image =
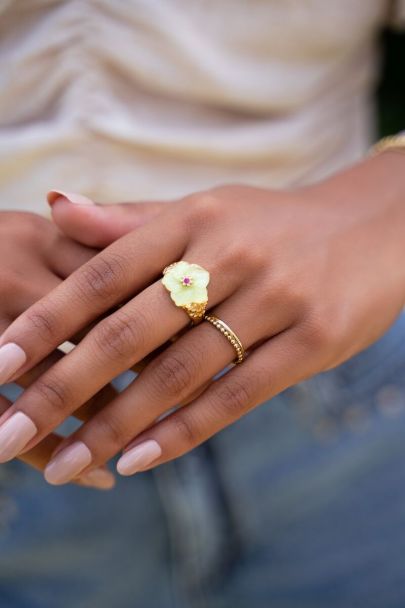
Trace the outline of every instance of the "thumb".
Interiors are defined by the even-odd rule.
[[[53,220],[65,235],[87,246],[102,248],[108,245],[118,238],[146,223],[163,210],[169,202],[152,202],[122,203],[101,205],[94,202],[88,198],[78,194],[58,191],[52,191],[47,194],[47,199],[50,206]]]

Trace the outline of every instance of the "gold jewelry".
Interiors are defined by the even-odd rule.
[[[203,320],[208,302],[208,295],[207,288],[210,278],[209,272],[197,264],[191,264],[183,260],[171,264],[163,269],[163,274],[162,283],[169,292],[171,298],[177,306],[182,308],[186,312],[193,323],[196,324]]]
[[[240,340],[237,336],[227,324],[218,318],[212,315],[205,315],[204,320],[210,323],[224,335],[233,347],[236,352],[237,357],[234,362],[236,364],[242,363],[245,357],[245,350]]]
[[[401,152],[405,152],[405,132],[399,134],[385,137],[378,141],[371,149],[371,154],[375,155],[389,149],[396,149]]]

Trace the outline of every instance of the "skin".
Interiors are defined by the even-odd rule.
[[[105,317],[83,339],[77,348],[42,374],[1,418],[0,423],[19,410],[32,418],[39,432],[24,449],[32,449],[61,422],[117,375],[159,347],[189,324],[185,312],[175,306],[160,281],[162,268],[179,259],[200,264],[212,274],[209,286],[209,310],[232,327],[250,353],[246,360],[212,383],[211,378],[234,359],[234,350],[225,338],[207,322],[190,329],[150,362],[132,385],[92,417],[57,450],[81,440],[91,451],[92,461],[85,471],[101,465],[121,450],[153,440],[161,446],[161,455],[143,469],[177,458],[284,389],[319,372],[333,368],[370,345],[386,331],[400,313],[405,303],[405,241],[403,237],[405,217],[405,154],[387,151],[310,188],[279,192],[245,186],[229,186],[198,193],[175,202],[91,259],[12,323],[1,337],[0,346],[14,341],[27,353],[27,362],[19,373],[30,370],[60,343],[121,302],[123,306]],[[197,391],[201,393],[186,406],[156,423],[156,418]]]
[[[59,446],[64,438],[56,433],[51,433],[32,449],[21,455],[19,459],[26,464],[42,473],[45,469],[52,455]],[[113,399],[117,396],[117,392],[111,385],[107,385],[101,391],[75,412],[75,418],[83,422],[90,419],[93,415]],[[55,351],[34,368],[16,380],[19,386],[26,389],[42,374],[64,356],[60,353]],[[114,476],[109,473],[100,480],[89,479],[84,475],[71,480],[75,484],[101,490],[108,490],[113,488],[115,484]],[[0,413],[5,413],[12,404],[4,397],[0,395]],[[102,467],[103,472],[108,470],[104,467]]]
[[[61,283],[68,275],[90,259],[96,252],[78,243],[67,237],[51,222],[35,214],[22,212],[0,212],[0,257],[1,261],[0,274],[0,288],[2,296],[0,306],[0,327],[2,331],[27,308]]]
[[[25,310],[60,284],[72,272],[92,258],[95,251],[78,243],[67,237],[51,222],[35,214],[20,212],[0,212],[0,291],[1,295],[0,306],[0,331],[2,332]],[[42,472],[62,438],[52,432],[33,449],[22,456],[22,460]],[[28,372],[17,378],[16,381],[22,388],[26,388],[64,356],[56,350]],[[86,420],[99,408],[116,396],[116,391],[108,385],[77,412],[76,416],[82,420]],[[0,413],[7,412],[11,404],[6,398],[0,396]],[[77,479],[76,482],[86,486],[85,480]]]

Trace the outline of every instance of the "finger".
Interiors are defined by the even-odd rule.
[[[57,234],[54,241],[45,254],[47,264],[52,271],[59,277],[64,279],[81,266],[87,262],[98,253],[98,250],[83,245],[62,234]]]
[[[38,471],[43,472],[53,453],[64,439],[56,434],[51,434],[33,449],[22,456],[21,460]],[[104,466],[93,471],[86,475],[80,476],[71,480],[76,484],[103,490],[110,489],[115,485],[115,479],[113,474]],[[0,395],[0,414],[4,412],[10,407],[11,403],[4,397]]]
[[[40,471],[43,472],[56,449],[63,443],[64,438],[56,433],[51,433],[32,449],[21,456],[20,460]],[[111,385],[107,385],[95,396],[81,408],[75,412],[75,417],[79,420],[86,421],[98,411],[117,396],[117,392]],[[77,484],[102,490],[112,489],[115,485],[115,476],[104,466],[93,470],[86,475],[79,476],[72,480]],[[33,369],[28,372],[18,379],[17,384],[23,388],[27,388],[41,375],[64,356],[60,351],[55,351]],[[0,410],[0,414],[4,413],[11,405],[8,401],[5,407]]]
[[[4,332],[10,324],[21,314],[37,301],[49,293],[61,283],[60,279],[51,272],[48,268],[44,267],[43,269],[35,271],[35,279],[27,284],[26,279],[22,279],[21,285],[17,284],[11,289],[2,294],[1,305],[2,313],[8,320],[7,326],[1,328]]]
[[[133,384],[116,399],[85,424],[65,442],[64,449],[68,453],[77,450],[91,452],[91,466],[95,466],[108,460],[127,444],[131,439],[153,423],[157,418],[174,406],[179,404],[202,386],[235,358],[235,349],[227,338],[210,324],[206,322],[188,332],[158,357],[144,370]],[[285,327],[284,310],[280,309],[279,314],[263,317],[247,306],[247,294],[239,298],[235,296],[225,302],[215,312],[237,329],[239,337],[247,349],[265,335],[278,333]],[[46,478],[53,483],[65,483],[72,473],[64,464],[68,461],[64,452],[59,452],[47,469]],[[74,468],[73,473],[78,474]]]
[[[118,473],[129,475],[156,466],[185,454],[240,418],[262,402],[273,397],[288,387],[307,378],[318,370],[309,348],[303,343],[296,329],[291,329],[271,339],[255,351],[241,364],[216,381],[198,398],[186,407],[178,410],[144,432],[131,443],[117,464]]]
[[[0,418],[0,439],[2,433],[7,433],[7,426],[11,424],[9,418],[18,412],[21,422],[24,426],[6,451],[0,451],[0,462],[13,458],[22,450],[29,449],[39,441],[113,378],[133,365],[166,341],[189,323],[188,317],[182,309],[175,306],[164,286],[158,281],[146,289],[109,317],[100,322],[75,348],[50,370],[38,379],[16,402],[7,415]],[[234,275],[229,273],[228,282],[222,282],[220,272],[213,282],[210,294],[210,300],[214,305],[229,295],[235,288],[234,282],[240,282],[240,273],[235,270]],[[204,264],[205,268],[210,268],[210,264]]]
[[[118,393],[116,389],[111,384],[107,384],[78,409],[74,413],[74,417],[81,421],[87,421],[99,411],[103,409],[107,404],[111,402],[117,397]],[[35,381],[51,368],[65,356],[61,351],[55,351],[31,370],[28,371],[16,380],[17,385],[26,389],[32,385]]]
[[[19,458],[21,461],[34,468],[42,473],[45,469],[53,453],[58,447],[64,438],[56,434],[51,434],[44,439],[34,448]],[[72,479],[71,482],[83,486],[89,487],[100,490],[111,490],[115,485],[115,476],[105,467],[99,467],[87,473]]]
[[[93,247],[103,248],[122,236],[148,222],[167,206],[168,202],[126,203],[118,203],[110,205],[98,205],[86,198],[84,205],[82,196],[77,200],[77,195],[53,191],[48,194],[48,201],[51,207],[52,217],[55,223],[64,234],[81,243]],[[81,201],[76,204],[76,200]]]
[[[178,213],[163,214],[157,219],[141,227],[137,232],[123,237],[111,245],[77,270],[49,294],[37,302],[27,310],[7,328],[0,340],[0,371],[5,358],[8,362],[8,372],[22,373],[37,363],[59,345],[83,328],[106,311],[140,291],[161,274],[163,268],[172,261],[181,258],[188,238],[181,222],[182,218]],[[0,373],[0,383],[14,378]],[[4,344],[8,348],[4,352]]]

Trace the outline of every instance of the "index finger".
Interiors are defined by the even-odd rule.
[[[167,264],[181,258],[187,244],[187,230],[181,228],[181,215],[174,204],[167,213],[163,213],[149,223],[121,238],[82,266],[51,292],[29,308],[9,326],[0,339],[0,384],[11,380],[28,370],[70,337],[82,329],[104,312],[138,292],[156,279]]]

